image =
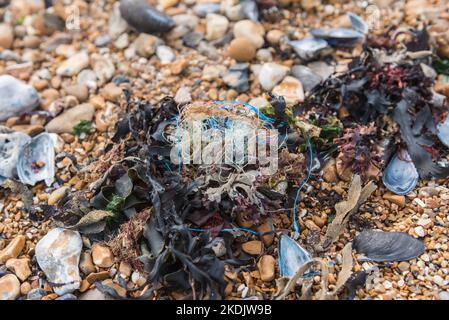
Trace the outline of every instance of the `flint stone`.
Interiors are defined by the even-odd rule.
[[[55,293],[61,296],[74,291],[80,287],[81,280],[78,267],[79,263],[82,246],[82,241],[78,232],[61,228],[54,228],[36,244],[36,256],[38,264],[47,277],[48,281],[52,283],[53,287]]]
[[[40,300],[47,294],[44,289],[38,288],[36,288],[31,290],[27,293],[26,300]]]

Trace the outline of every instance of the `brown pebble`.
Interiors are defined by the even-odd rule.
[[[91,254],[87,252],[83,252],[81,255],[79,265],[80,270],[86,275],[88,275],[94,272],[95,272],[95,266],[94,266]]]
[[[29,266],[29,259],[27,258],[15,259],[17,258],[11,258],[13,259],[9,259],[6,263],[6,267],[14,273],[21,281],[25,281],[31,274],[31,270]]]
[[[181,60],[177,60],[171,63],[170,68],[172,74],[174,75],[178,75],[180,74],[187,68],[188,64],[188,60],[184,59],[179,59]]]
[[[112,266],[113,264],[113,260],[114,258],[112,252],[109,247],[102,245],[98,244],[94,244],[92,247],[92,256],[94,264],[100,267],[104,268],[108,268]]]
[[[319,227],[321,228],[326,224],[326,220],[318,216],[313,216],[312,219],[315,224]]]
[[[253,255],[260,255],[262,251],[262,242],[257,240],[252,240],[254,241],[249,241],[245,243],[242,244],[242,250],[247,253]]]
[[[23,282],[20,287],[20,291],[21,295],[25,295],[30,291],[31,291],[32,288],[30,283],[28,282]]]
[[[113,102],[117,102],[119,98],[122,94],[122,89],[115,84],[113,83],[109,83],[103,88],[102,95],[105,99]]]
[[[330,160],[326,162],[325,166],[323,168],[323,179],[327,182],[331,183],[336,182],[338,181],[338,177],[335,162],[336,164],[335,159],[331,158]]]
[[[82,84],[78,84],[74,85],[71,85],[64,88],[68,95],[72,95],[76,97],[77,98],[79,102],[83,102],[87,101],[89,94],[89,92],[87,86]]]
[[[275,234],[272,232],[261,237],[263,242],[266,247],[268,247],[272,244],[274,240]],[[270,225],[269,223],[264,223],[257,227],[257,232],[261,234],[263,234],[272,231],[273,229]]]
[[[25,245],[25,236],[21,235],[17,235],[1,252],[0,250],[0,263],[4,263],[11,258],[15,258],[19,256]]]
[[[275,258],[270,255],[263,255],[259,260],[257,264],[257,268],[258,268],[260,274],[261,280],[265,282],[269,282],[273,280],[275,275]]]
[[[98,280],[100,280],[101,281],[109,278],[109,271],[103,271],[95,273],[90,273],[86,278],[87,281],[91,284],[92,284]]]
[[[396,204],[401,207],[403,207],[405,204],[405,196],[397,195],[389,192],[383,195],[383,199],[390,201],[392,203]]]
[[[116,290],[117,294],[121,297],[126,299],[127,293],[126,289],[123,288],[116,283],[113,282],[112,279],[107,279],[102,282],[102,284],[110,287]]]
[[[408,262],[404,261],[403,261],[399,263],[398,266],[398,267],[402,272],[407,271],[409,270],[410,266],[410,264]]]
[[[253,43],[249,40],[245,38],[241,37],[243,38],[238,38],[233,40],[230,44],[228,51],[230,57],[240,62],[246,62],[251,60],[255,57],[256,53],[256,48]]]

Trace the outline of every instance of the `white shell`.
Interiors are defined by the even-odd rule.
[[[327,41],[320,39],[309,38],[307,39],[291,41],[289,43],[294,49],[300,58],[304,60],[309,60],[315,58],[323,50],[328,47]]]
[[[31,140],[29,136],[23,133],[17,132],[13,132],[11,133],[0,133],[0,177],[7,178],[11,178],[15,175],[16,171],[16,167],[20,152],[22,148],[25,144]]]
[[[445,120],[437,125],[437,135],[441,142],[445,145],[449,147],[449,115]]]
[[[363,20],[361,17],[351,12],[350,12],[347,14],[351,22],[353,29],[354,29],[361,33],[366,34],[368,33],[369,29],[368,25]]]
[[[17,171],[20,181],[23,183],[31,185],[35,185],[36,182],[44,180],[48,186],[53,182],[55,173],[54,162],[55,154],[53,140],[48,133],[42,133],[34,138],[23,146],[17,165]],[[33,164],[37,161],[43,162],[44,166],[41,168],[33,170]]]

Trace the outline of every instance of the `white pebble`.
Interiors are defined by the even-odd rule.
[[[420,237],[424,237],[425,235],[425,231],[422,226],[417,226],[419,227],[415,227],[414,230],[416,235]]]

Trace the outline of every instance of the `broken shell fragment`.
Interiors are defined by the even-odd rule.
[[[389,163],[384,172],[383,177],[383,182],[386,188],[392,192],[399,195],[405,195],[412,191],[415,187],[419,179],[419,175],[415,166],[406,150],[402,150],[394,155],[392,159]]]
[[[449,147],[449,115],[445,120],[437,125],[437,135],[441,142],[445,145]]]
[[[309,38],[306,39],[291,41],[289,43],[293,48],[299,57],[304,60],[310,60],[316,58],[320,54],[322,50],[326,49],[328,47],[328,43],[324,40],[320,39]]]
[[[368,25],[363,20],[361,17],[351,12],[350,12],[347,14],[350,20],[352,27],[352,28],[361,33],[364,34],[368,33],[369,29]]]
[[[393,261],[403,261],[412,259],[418,257],[424,252],[425,246],[423,241],[415,238],[405,233],[397,232],[388,232],[371,230],[367,230],[358,235],[354,240],[353,247],[357,252],[362,254],[370,260],[378,262]]]
[[[280,273],[281,277],[292,277],[302,265],[311,260],[310,254],[304,249],[293,239],[285,235],[281,235],[280,239],[279,250],[279,261]]]
[[[216,237],[218,238],[213,239],[209,246],[211,249],[217,257],[221,257],[225,255],[226,253],[226,246],[223,238]]]
[[[17,171],[20,181],[25,184],[34,185],[39,181],[45,180],[46,184],[49,185],[54,182],[54,173],[55,175],[54,162],[55,154],[53,141],[51,137],[48,133],[42,133],[31,140],[24,145],[18,159],[17,166]]]
[[[345,28],[335,28],[329,29],[317,28],[310,31],[315,38],[322,39],[326,40],[329,45],[336,47],[352,47],[364,40],[364,34],[360,33],[360,32],[353,29]]]
[[[306,66],[300,65],[296,65],[294,66],[293,66],[291,71],[293,76],[300,80],[303,86],[305,91],[308,92],[310,91],[323,80],[322,77]]]
[[[0,177],[7,178],[11,178],[15,175],[16,171],[16,167],[19,156],[23,146],[31,140],[29,136],[23,133],[17,132],[10,133],[0,133]]]
[[[240,11],[242,15],[249,19],[253,21],[258,21],[259,19],[259,13],[256,1],[252,0],[246,0],[241,2],[241,9]]]

